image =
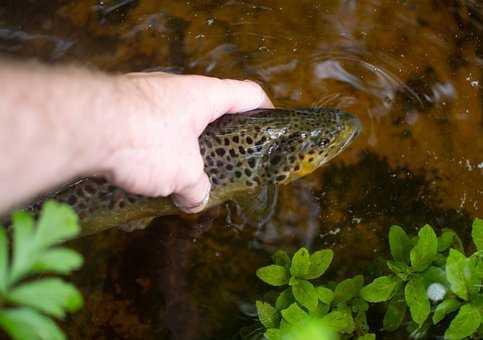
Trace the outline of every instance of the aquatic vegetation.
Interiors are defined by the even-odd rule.
[[[284,252],[280,250],[273,255],[273,264],[259,269],[256,274],[261,280],[275,287],[289,286],[273,299],[274,303],[257,301],[256,306],[260,322],[266,329],[265,336],[269,339],[296,339],[291,334],[308,331],[313,332],[304,339],[332,339],[337,335],[343,338],[357,336],[359,340],[375,338],[367,322],[366,313],[372,304],[385,303],[386,308],[382,323],[384,332],[392,332],[400,329],[406,319],[410,318],[406,328],[412,338],[422,338],[433,325],[447,324],[444,339],[462,339],[477,334],[483,337],[483,293],[481,289],[483,277],[483,220],[475,219],[472,226],[472,239],[477,251],[466,257],[462,242],[454,230],[444,228],[439,236],[430,225],[423,226],[415,236],[410,236],[400,226],[394,225],[389,229],[389,244],[391,259],[386,261],[390,274],[377,277],[365,286],[363,276],[359,275],[334,283],[319,284],[320,277],[328,268],[333,258],[333,252],[329,249],[320,250],[310,254],[307,249],[301,248],[291,258]],[[316,279],[317,285],[310,281]]]
[[[348,335],[356,334],[360,335],[359,339],[371,339],[376,337],[372,334],[368,334],[368,328],[366,316],[369,304],[360,297],[360,291],[364,284],[363,276],[359,275],[349,278],[338,283],[314,284],[312,280],[318,280],[328,268],[333,258],[333,252],[329,249],[320,250],[310,254],[307,249],[301,248],[290,258],[284,251],[277,251],[273,257],[274,264],[258,269],[257,276],[263,281],[273,286],[280,287],[289,285],[276,298],[274,304],[257,300],[256,304],[259,320],[266,329],[265,336],[269,339],[295,339],[294,334],[312,333],[303,337],[305,339],[335,339],[337,333]]]
[[[83,298],[75,286],[51,274],[66,275],[77,269],[82,265],[83,259],[81,255],[75,251],[59,245],[64,242],[77,236],[80,231],[77,216],[69,206],[52,201],[48,201],[43,205],[39,219],[35,221],[28,213],[21,211],[12,214],[13,247],[9,249],[7,233],[5,229],[0,226],[0,326],[12,339],[46,339],[50,340],[65,339],[65,335],[51,318],[64,319],[68,312],[72,313],[80,309],[83,304]]]

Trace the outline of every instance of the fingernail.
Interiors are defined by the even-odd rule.
[[[187,206],[183,204],[179,201],[178,197],[176,196],[173,197],[173,202],[177,208],[183,211],[183,212],[192,214],[201,212],[205,207],[209,200],[209,192],[208,192],[202,201],[191,206]]]

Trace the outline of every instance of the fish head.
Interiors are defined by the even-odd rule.
[[[291,118],[286,127],[284,134],[274,142],[269,154],[268,177],[275,183],[284,184],[309,174],[328,162],[342,152],[360,134],[362,127],[360,120],[352,114],[331,108],[316,108],[318,109],[290,110]]]

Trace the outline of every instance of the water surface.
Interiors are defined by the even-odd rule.
[[[74,279],[86,296],[86,307],[63,324],[71,339],[238,339],[241,327],[253,324],[253,301],[268,288],[254,276],[255,268],[269,263],[269,255],[278,247],[291,251],[304,245],[312,249],[331,246],[337,256],[326,278],[335,279],[362,272],[370,275],[381,256],[387,255],[386,236],[390,224],[398,223],[413,231],[426,222],[437,228],[450,227],[467,237],[471,218],[483,215],[483,76],[483,10],[479,1],[384,1],[380,0],[276,1],[193,0],[39,1],[17,0],[0,3],[0,55],[33,58],[50,63],[73,63],[112,72],[157,70],[256,80],[268,91],[276,106],[292,107],[335,106],[356,114],[363,121],[364,131],[353,145],[329,165],[309,176],[283,188],[266,224],[258,229],[245,224],[233,207],[219,207],[199,216],[161,218],[145,231],[126,233],[112,231],[85,239],[75,244],[87,258],[86,264]],[[227,213],[238,226],[234,228],[227,223]],[[381,334],[380,338],[394,339],[394,334]],[[376,330],[380,325],[375,316],[372,323]]]

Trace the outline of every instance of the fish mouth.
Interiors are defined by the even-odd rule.
[[[353,115],[349,113],[342,112],[340,118],[345,121],[345,133],[342,134],[343,141],[341,151],[345,149],[349,145],[361,134],[363,127],[360,119]]]

